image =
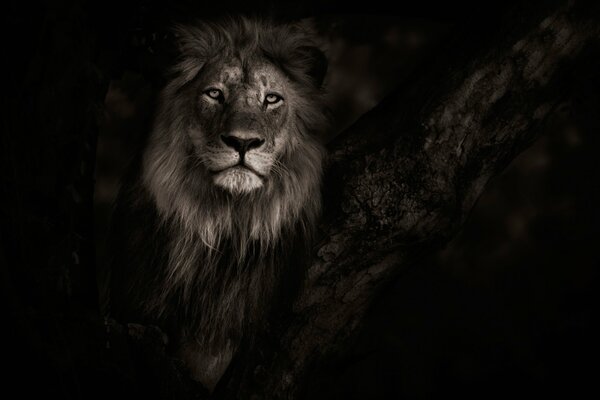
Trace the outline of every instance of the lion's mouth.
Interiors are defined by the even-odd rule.
[[[266,180],[266,177],[250,166],[245,163],[240,162],[240,163],[224,168],[217,170],[209,170],[209,172],[213,175],[217,175],[226,171],[231,170],[239,170],[248,171],[252,173],[262,180]]]
[[[226,168],[214,171],[210,171],[213,178],[214,184],[234,194],[249,193],[263,186],[265,182],[265,177],[249,165],[240,163]]]

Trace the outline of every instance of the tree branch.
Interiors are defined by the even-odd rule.
[[[358,328],[366,310],[383,286],[422,254],[448,241],[461,226],[488,182],[536,138],[546,117],[563,98],[573,77],[572,68],[586,60],[586,54],[598,54],[599,24],[597,7],[571,3],[538,10],[538,15],[523,17],[515,9],[505,22],[504,31],[499,31],[483,49],[456,56],[453,61],[440,60],[406,88],[391,95],[334,141],[330,147],[331,160],[325,185],[326,213],[316,254],[291,318],[275,327],[273,334],[238,362],[225,391],[225,397],[248,398],[293,398],[298,396],[308,372],[319,361],[342,349]]]

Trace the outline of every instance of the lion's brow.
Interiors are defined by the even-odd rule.
[[[240,75],[245,75],[245,73],[237,66],[224,66],[221,70],[220,76],[220,80],[223,82],[227,83],[232,80],[240,79]]]

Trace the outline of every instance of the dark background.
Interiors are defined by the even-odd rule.
[[[90,348],[88,343],[104,339],[82,328],[94,315],[69,320],[63,310],[97,308],[93,268],[72,269],[66,266],[103,264],[105,235],[120,176],[146,131],[156,94],[173,54],[167,27],[174,22],[241,12],[288,20],[310,17],[331,63],[326,82],[333,125],[328,141],[400,84],[406,83],[438,51],[450,52],[458,37],[471,46],[482,46],[510,4],[505,2],[396,2],[372,1],[359,6],[340,1],[276,2],[137,1],[128,3],[104,2],[46,2],[36,5],[13,2],[6,6],[3,41],[10,72],[5,73],[2,179],[2,289],[7,322],[10,377],[27,394],[34,382],[40,392],[72,398],[119,395],[110,391],[115,386],[100,349]],[[558,111],[548,119],[543,137],[515,160],[503,174],[491,182],[460,234],[439,253],[431,254],[400,276],[375,303],[362,331],[346,357],[331,363],[311,379],[307,397],[318,399],[409,398],[515,398],[557,395],[579,398],[598,389],[597,296],[599,227],[600,73],[592,71],[579,79]],[[49,114],[82,116],[81,105],[95,96],[98,100],[81,123],[53,119]],[[84,141],[62,134],[90,122]],[[76,161],[96,152],[97,158],[86,169]],[[95,181],[76,180],[69,165]],[[48,37],[45,25],[67,26]],[[75,35],[86,32],[90,41],[81,45]],[[84,77],[67,92],[71,78]],[[53,135],[47,135],[43,129],[51,123]],[[47,108],[53,98],[56,110]],[[124,381],[136,380],[125,373]],[[73,71],[53,71],[65,67]]]

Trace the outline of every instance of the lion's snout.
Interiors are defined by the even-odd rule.
[[[243,138],[235,135],[221,135],[221,139],[223,143],[227,146],[232,148],[238,152],[242,158],[245,153],[249,150],[258,148],[262,146],[265,142],[265,140],[258,137]]]

